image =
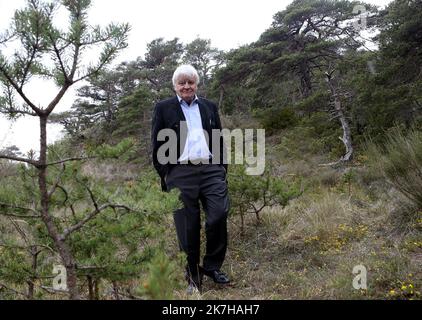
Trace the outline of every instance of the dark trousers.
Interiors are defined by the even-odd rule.
[[[229,202],[225,170],[223,166],[214,164],[193,165],[185,164],[175,165],[169,173],[166,179],[166,183],[169,189],[176,188],[180,190],[180,198],[184,207],[174,212],[174,219],[180,247],[187,255],[187,270],[192,275],[197,275],[199,270],[200,256],[200,230],[201,226],[200,217],[200,209],[199,202],[201,202],[206,215],[205,231],[206,237],[206,250],[203,262],[203,268],[208,271],[221,269],[225,256],[227,247],[227,219],[229,208]]]

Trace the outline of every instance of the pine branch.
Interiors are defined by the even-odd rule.
[[[18,223],[9,216],[9,221],[12,223],[16,230],[20,235],[24,241],[28,246],[29,247],[30,245],[29,240],[26,234],[22,229]]]
[[[81,44],[79,43],[75,43],[74,46],[74,52],[73,61],[70,73],[69,75],[69,79],[74,83],[77,81],[73,81],[74,76],[76,72],[78,63],[79,56]]]
[[[2,283],[0,283],[0,290],[4,288],[5,289],[12,292],[22,296],[26,297],[26,294],[18,291],[9,287]]]
[[[37,117],[38,115],[36,113],[19,109],[11,108],[10,107],[6,109],[7,110],[2,112],[2,113],[13,114],[30,115],[29,116]]]
[[[42,286],[38,286],[42,289],[46,291],[51,294],[58,294],[56,293],[65,294],[69,294],[69,291],[65,290],[61,290],[55,289],[51,287],[44,286],[40,285]]]
[[[18,93],[21,97],[36,114],[38,115],[42,114],[42,110],[34,105],[25,94],[22,89],[14,80],[10,75],[7,70],[5,64],[1,65],[0,66],[0,72],[13,87]]]
[[[97,210],[99,210],[98,204],[92,191],[88,186],[85,186],[90,196],[91,200],[92,201],[95,208],[95,210],[99,211]]]
[[[53,46],[54,50],[55,53],[59,63],[61,71],[64,77],[65,81],[65,82],[69,82],[69,79],[63,63],[61,56],[60,51],[57,47],[56,40],[55,42],[51,34],[49,36]]]
[[[48,198],[50,199],[56,190],[59,185],[59,184],[64,173],[66,168],[65,164],[63,162],[62,167],[62,169],[57,179],[55,184],[54,184],[52,188],[48,194]],[[67,197],[67,192],[66,195]]]
[[[76,83],[82,81],[91,77],[96,74],[101,70],[103,69],[103,68],[109,61],[115,52],[112,51],[110,54],[108,54],[106,58],[100,62],[98,66],[95,68],[94,68],[89,72],[83,76],[75,80],[74,83]]]
[[[48,245],[36,244],[25,246],[10,245],[0,244],[0,247],[7,248],[18,249],[22,249],[27,250],[28,248],[35,247],[41,247],[42,249],[37,251],[36,253],[38,254],[43,251],[42,250],[46,249],[50,251],[51,253],[56,254],[56,252],[50,247]]]
[[[128,207],[124,205],[114,204],[104,204],[93,211],[87,216],[76,224],[70,227],[65,229],[63,233],[58,237],[63,241],[72,233],[80,229],[87,223],[94,218],[100,213],[106,209],[108,208],[117,209],[117,208],[124,209],[128,211],[134,211]]]
[[[77,157],[73,158],[70,158],[61,160],[54,162],[49,163],[44,166],[50,166],[60,164],[62,164],[66,162],[75,161],[82,161],[87,160],[94,159],[97,157]]]
[[[55,97],[50,103],[47,108],[48,109],[43,110],[42,113],[44,115],[49,115],[60,101],[63,97],[66,92],[73,83],[72,80],[67,80],[69,81],[66,81],[62,88],[60,90]]]
[[[36,161],[29,159],[20,157],[12,156],[1,154],[0,155],[0,159],[4,159],[21,162],[30,164],[38,168],[39,166],[39,165],[38,161]]]
[[[17,210],[21,210],[35,213],[35,215],[20,215],[9,213],[4,212],[0,212],[0,215],[18,218],[41,218],[41,215],[35,210],[34,209],[17,206],[1,202],[0,203],[0,208],[8,208]]]
[[[37,33],[36,43],[32,46],[32,51],[30,54],[30,56],[25,66],[21,81],[20,85],[20,89],[22,90],[24,85],[26,81],[25,81],[27,77],[32,64],[33,64],[36,54],[39,49],[39,34]]]
[[[5,34],[1,36],[3,37],[1,38],[0,39],[0,44],[2,44],[6,43],[15,37],[16,35],[15,33],[9,34],[9,30],[6,30]]]

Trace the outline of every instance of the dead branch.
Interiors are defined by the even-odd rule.
[[[41,218],[41,217],[40,213],[33,209],[29,208],[22,207],[0,202],[0,208],[9,208],[17,210],[21,210],[35,213],[35,215],[20,215],[9,213],[4,212],[0,212],[0,215],[8,216],[18,218]]]
[[[52,188],[48,194],[48,198],[50,199],[58,187],[62,177],[65,171],[66,167],[64,163],[63,162],[61,171],[57,179],[55,184],[54,184]]]
[[[63,294],[69,294],[69,291],[67,290],[61,290],[55,289],[51,287],[43,286],[38,286],[42,289],[46,291],[51,294],[58,294],[56,293]]]
[[[0,283],[0,290],[3,289],[5,289],[12,292],[17,294],[20,295],[24,296],[26,299],[26,294],[18,291],[9,287],[2,283]]]
[[[0,154],[0,159],[4,159],[9,160],[21,162],[30,164],[38,168],[39,164],[37,161],[25,158],[12,156],[3,154]]]

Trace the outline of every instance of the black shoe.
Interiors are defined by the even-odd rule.
[[[203,270],[203,273],[212,279],[213,279],[214,282],[220,284],[228,284],[230,281],[229,277],[223,272],[220,270],[215,270],[211,271]]]

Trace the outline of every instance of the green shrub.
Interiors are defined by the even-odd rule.
[[[148,276],[142,285],[138,290],[139,293],[146,296],[151,299],[168,300],[173,298],[173,290],[176,286],[177,282],[176,276],[177,266],[176,262],[172,261],[162,252],[158,252],[157,254],[148,265]]]
[[[294,127],[298,122],[298,118],[295,112],[292,108],[281,108],[283,109],[275,108],[270,108],[263,111],[257,112],[256,116],[260,120],[261,124],[268,134],[272,134],[278,130]]]
[[[255,214],[258,223],[260,220],[260,214],[264,208],[272,207],[277,205],[282,207],[286,206],[291,199],[298,197],[301,193],[298,183],[289,185],[281,178],[272,176],[268,169],[262,175],[258,176],[247,175],[243,165],[234,165],[229,171],[229,187],[231,207],[232,214],[239,214],[241,219],[241,232],[244,233],[244,219],[246,214]]]
[[[404,196],[411,202],[405,210],[395,210],[394,214],[406,214],[402,217],[394,217],[403,224],[406,220],[409,223],[414,223],[417,219],[422,208],[422,132],[414,130],[412,130],[406,135],[402,133],[398,128],[387,136],[386,144],[382,145],[369,142],[367,146],[368,153],[371,159],[373,168],[382,172],[391,184]],[[409,207],[414,209],[409,211]]]

